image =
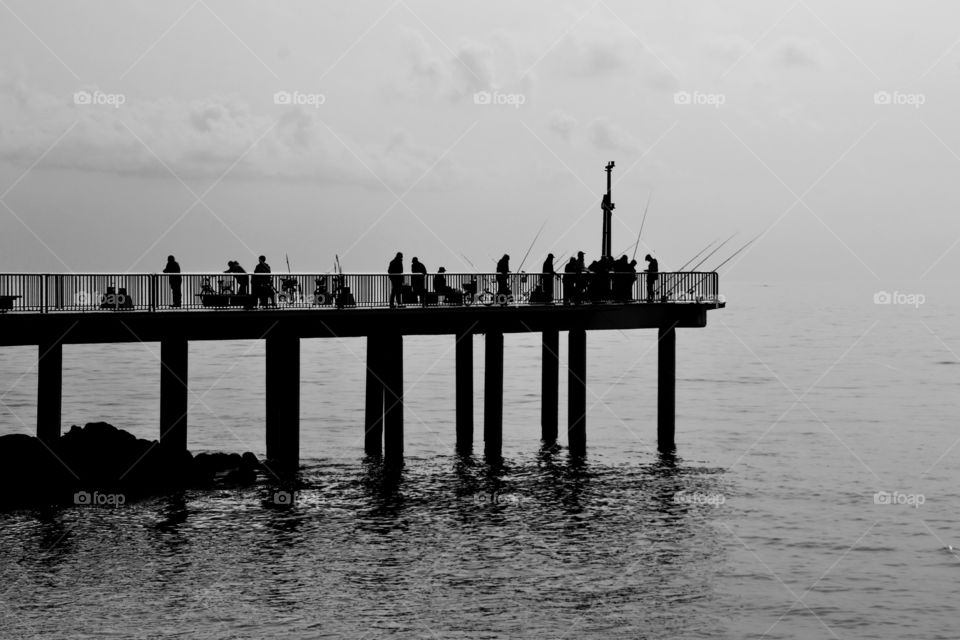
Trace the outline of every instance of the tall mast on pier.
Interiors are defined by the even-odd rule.
[[[612,257],[612,248],[611,244],[612,238],[612,212],[616,205],[612,202],[611,185],[611,179],[612,171],[615,165],[615,161],[611,161],[606,164],[605,170],[607,175],[607,189],[602,201],[603,220],[602,243],[602,249],[601,253],[602,257]]]

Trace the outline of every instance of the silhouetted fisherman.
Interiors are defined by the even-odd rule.
[[[392,309],[396,305],[403,307],[402,293],[403,279],[402,275],[404,271],[403,264],[403,254],[399,251],[395,257],[388,265],[388,271],[391,287],[389,305]]]
[[[577,261],[572,255],[564,268],[564,273],[562,281],[563,293],[563,301],[565,305],[574,304],[576,301],[576,292],[578,272],[579,272]]]
[[[177,308],[181,307],[182,301],[182,276],[178,275],[170,275],[168,279],[172,294],[173,303],[171,307]],[[180,266],[173,255],[169,255],[167,259],[167,263],[163,269],[163,273],[170,274],[181,274]]]
[[[618,301],[624,302],[630,300],[632,287],[635,277],[635,270],[632,266],[625,253],[613,264],[613,298]]]
[[[605,300],[609,289],[607,271],[604,264],[603,259],[599,261],[595,260],[589,265],[587,278],[588,296],[591,302],[600,302]]]
[[[658,278],[658,261],[650,255],[648,253],[645,257],[645,261],[649,262],[648,267],[645,271],[647,274],[647,302],[654,302],[655,289]]]
[[[418,300],[423,306],[427,305],[426,279],[427,271],[426,267],[420,262],[417,257],[413,257],[411,265],[411,273],[414,274],[411,278],[411,287]]]
[[[437,296],[443,296],[446,303],[451,304],[460,304],[462,301],[462,295],[457,291],[448,285],[445,276],[446,271],[445,267],[441,266],[435,275],[433,281],[433,288]]]
[[[243,275],[236,275],[235,279],[238,289],[238,295],[244,296],[249,294],[249,276],[245,275],[246,271],[241,266],[238,261],[232,261],[228,264],[229,268],[227,272],[237,274],[245,274]]]
[[[497,294],[498,302],[505,305],[507,299],[510,295],[511,291],[508,284],[509,271],[509,262],[510,256],[505,253],[496,266],[497,278]]]
[[[541,285],[545,302],[553,302],[555,268],[553,263],[554,255],[550,252],[543,264],[542,271],[543,275]]]
[[[574,294],[574,301],[577,305],[582,301],[587,290],[587,270],[585,262],[585,255],[583,251],[577,253],[577,276],[575,281]]]
[[[255,274],[261,274],[253,276],[253,286],[254,294],[257,299],[257,305],[265,307],[268,306],[268,301],[271,306],[276,306],[274,295],[274,290],[271,277],[263,274],[270,274],[272,271],[264,255],[259,255],[258,262],[254,270]]]
[[[445,273],[446,271],[444,266],[440,266],[437,273],[434,277],[433,282],[434,291],[439,295],[446,295],[448,288],[446,281]]]

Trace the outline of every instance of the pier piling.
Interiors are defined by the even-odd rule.
[[[558,433],[558,417],[559,357],[559,331],[552,330],[542,332],[542,350],[541,419],[542,441],[546,444],[552,444],[556,442]]]
[[[384,380],[385,374],[384,357],[385,347],[382,340],[376,336],[372,335],[367,338],[366,389],[365,418],[365,453],[369,456],[382,456],[383,435],[384,405]]]
[[[582,329],[570,329],[568,339],[568,445],[571,453],[580,454],[584,453],[586,449],[586,368],[587,364],[586,339],[586,331]]]
[[[473,410],[473,334],[468,332],[456,336],[455,358],[456,430],[456,450],[461,453],[468,453],[472,451],[474,433]]]
[[[160,414],[160,444],[170,452],[181,452],[187,450],[188,442],[188,340],[180,336],[171,336],[161,339]]]
[[[62,378],[62,343],[58,341],[40,342],[38,354],[38,394],[37,417],[37,437],[48,445],[52,445],[61,436]]]
[[[658,450],[662,452],[671,452],[675,450],[675,397],[676,375],[676,337],[675,326],[659,327],[658,359]]]
[[[383,338],[384,370],[384,417],[383,421],[384,437],[384,454],[386,458],[393,460],[402,459],[404,447],[403,374],[403,339],[401,334],[392,334]]]
[[[504,340],[503,333],[496,331],[488,331],[485,336],[484,404],[484,435],[485,455],[499,457],[502,451],[503,382],[503,356]]]
[[[300,339],[294,336],[285,335],[281,334],[266,337],[266,452],[268,460],[274,461],[283,471],[295,471],[299,463],[300,361]]]

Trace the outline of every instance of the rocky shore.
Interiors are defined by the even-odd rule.
[[[104,422],[95,422],[82,427],[74,426],[50,447],[31,435],[15,434],[0,436],[0,495],[0,509],[40,506],[52,504],[97,504],[112,505],[181,489],[253,484],[264,467],[253,453],[245,454],[172,452],[166,450],[156,441],[144,440]]]

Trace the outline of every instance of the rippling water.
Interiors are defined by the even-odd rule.
[[[730,308],[710,314],[710,328],[678,333],[678,458],[668,460],[655,454],[656,332],[596,333],[589,335],[588,456],[576,462],[564,450],[539,451],[539,343],[536,336],[506,336],[504,465],[453,455],[453,339],[406,339],[407,457],[403,470],[385,470],[362,459],[363,342],[356,340],[303,342],[302,482],[293,508],[271,507],[276,486],[198,491],[111,508],[76,508],[0,514],[0,637],[324,638],[354,637],[479,638],[665,638],[958,637],[954,616],[960,546],[956,465],[960,336],[959,309],[947,287],[928,287],[924,307],[874,306],[872,285],[807,286],[725,285]],[[191,344],[190,449],[263,452],[263,345],[253,342]],[[69,424],[106,419],[143,437],[156,438],[159,372],[157,345],[66,348],[64,418]],[[0,363],[2,431],[29,431],[35,419],[35,350],[7,348]],[[878,490],[923,497],[923,505],[874,504]],[[483,338],[476,339],[479,387]]]

